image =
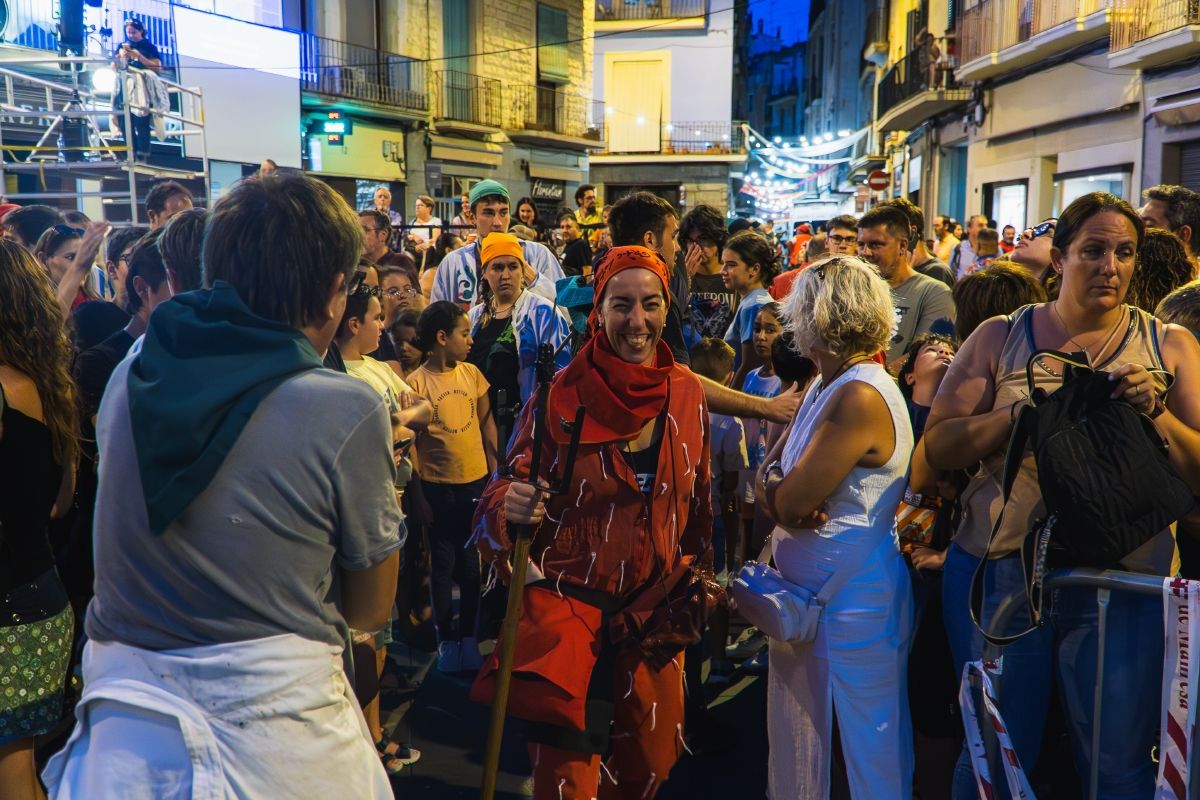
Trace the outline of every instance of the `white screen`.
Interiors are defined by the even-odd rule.
[[[175,27],[181,85],[203,89],[208,158],[252,164],[271,157],[280,167],[301,167],[299,59],[299,34],[256,25],[175,6]],[[190,157],[201,156],[199,137],[186,137],[185,154]]]

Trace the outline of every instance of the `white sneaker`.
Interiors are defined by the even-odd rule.
[[[447,640],[439,643],[438,648],[437,667],[440,672],[453,674],[462,671],[462,642]]]
[[[465,637],[461,643],[461,667],[463,671],[476,672],[481,668],[483,660],[479,650],[477,640],[473,637]]]

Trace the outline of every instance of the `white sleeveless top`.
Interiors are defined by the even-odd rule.
[[[806,395],[782,454],[781,465],[785,474],[791,471],[812,438],[816,421],[837,387],[854,379],[868,384],[877,390],[888,405],[894,429],[894,450],[886,464],[876,468],[855,466],[825,502],[824,508],[829,517],[828,522],[813,532],[822,537],[865,543],[878,541],[879,532],[893,533],[896,508],[904,494],[914,441],[908,411],[903,397],[895,381],[882,366],[872,362],[864,362],[851,367],[824,389],[820,377],[813,383]]]

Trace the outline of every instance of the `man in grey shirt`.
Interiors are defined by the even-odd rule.
[[[887,355],[889,367],[904,356],[909,346],[917,336],[929,332],[953,335],[954,307],[949,288],[944,283],[913,271],[911,264],[911,251],[909,245],[911,229],[908,215],[897,206],[884,204],[871,209],[860,220],[858,226],[858,247],[860,256],[873,264],[890,286],[896,314],[896,324]]]

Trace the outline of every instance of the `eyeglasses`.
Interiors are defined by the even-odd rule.
[[[367,275],[366,270],[355,270],[347,284],[347,294],[350,295],[354,294],[362,285]]]
[[[709,238],[701,236],[697,236],[687,240],[686,244],[695,244],[703,248],[708,247],[716,247],[716,242]]]
[[[1031,241],[1055,230],[1058,219],[1049,219],[1032,228],[1027,229],[1023,232],[1022,236],[1027,238]]]
[[[62,224],[57,224],[53,226],[53,230],[57,233],[65,235],[69,235],[78,237],[82,237],[85,233],[84,229]]]
[[[827,237],[828,241],[837,243],[841,245],[846,245],[855,244],[858,239],[854,236],[850,236],[828,235]]]
[[[396,287],[390,287],[383,292],[391,298],[399,298],[403,296],[414,296],[418,294],[418,291],[412,287],[403,288],[403,289]]]

